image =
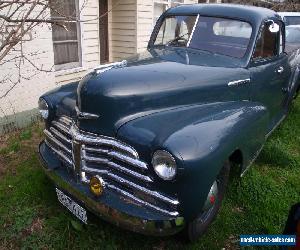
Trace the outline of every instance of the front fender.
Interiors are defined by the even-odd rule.
[[[141,158],[147,162],[151,162],[151,156],[158,149],[163,149],[167,150],[173,154],[179,167],[179,175],[175,182],[164,182],[158,179],[156,180],[157,186],[167,193],[176,193],[181,203],[181,211],[187,220],[193,219],[200,211],[206,199],[208,191],[224,163],[228,158],[232,152],[239,148],[243,153],[244,163],[245,167],[264,142],[267,131],[267,126],[268,112],[264,107],[257,103],[244,101],[240,102],[230,102],[188,106],[184,107],[152,114],[144,117],[138,118],[123,125],[118,132],[118,138],[129,143],[139,151]]]
[[[71,117],[74,115],[77,98],[77,89],[79,82],[74,82],[59,87],[48,92],[41,96],[41,98],[45,99],[49,106],[49,115],[50,115],[48,120],[46,126],[50,125],[52,120],[54,120],[56,116],[57,117],[62,115],[66,115]]]

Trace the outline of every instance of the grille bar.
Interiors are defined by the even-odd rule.
[[[180,214],[176,211],[170,211],[166,210],[154,205],[142,200],[127,192],[113,185],[108,185],[108,188],[112,189],[121,194],[143,205],[151,208],[158,211],[171,216],[177,216]]]
[[[57,128],[67,134],[70,135],[69,129],[70,130],[67,126],[63,125],[63,124],[56,121],[53,121],[52,124]]]
[[[47,139],[54,143],[57,147],[61,149],[67,153],[71,155],[72,153],[71,149],[68,148],[53,136],[48,130],[44,130],[44,134],[45,133]]]
[[[133,159],[130,157],[125,156],[117,152],[106,150],[94,148],[88,147],[86,147],[85,150],[89,152],[93,152],[105,154],[108,156],[109,156],[123,162],[124,163],[129,164],[133,166],[138,167],[142,169],[146,170],[148,169],[147,164],[144,163],[138,160],[134,159]]]
[[[70,126],[72,125],[72,121],[69,117],[63,116],[62,115],[59,119],[59,121],[63,122],[65,125]]]
[[[48,146],[58,155],[59,155],[62,160],[67,163],[70,168],[73,164],[71,160],[63,153],[59,150],[54,147],[53,146],[51,143],[49,143],[47,139],[45,141]]]
[[[57,130],[55,128],[51,127],[50,130],[51,132],[62,140],[70,144],[71,145],[72,143],[73,142]]]
[[[136,151],[130,147],[123,144],[116,140],[109,139],[101,136],[93,136],[87,133],[80,131],[75,127],[71,127],[71,134],[76,140],[81,141],[87,144],[97,146],[101,146],[101,145],[105,146],[112,147],[115,149],[125,152],[133,157],[132,159],[138,159],[138,155]],[[139,167],[146,169],[147,169],[147,165],[144,163],[145,164],[140,164]]]
[[[94,163],[106,164],[116,170],[132,176],[138,179],[148,182],[152,182],[152,180],[150,177],[140,174],[136,172],[123,167],[115,163],[108,160],[108,159],[89,157],[87,156],[82,160]],[[92,171],[90,172],[97,172],[98,170],[99,169],[88,168]]]

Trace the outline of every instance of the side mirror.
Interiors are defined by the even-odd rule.
[[[272,23],[269,27],[269,31],[272,33],[278,33],[280,30],[280,26],[272,20],[269,20],[267,21]]]
[[[270,26],[269,27],[269,31],[272,33],[278,33],[280,29],[279,25],[275,23]]]

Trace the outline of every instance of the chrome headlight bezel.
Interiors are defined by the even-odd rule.
[[[45,120],[47,120],[49,117],[49,106],[47,102],[42,98],[40,98],[38,102],[39,114],[40,112],[41,117]]]
[[[160,178],[166,181],[169,181],[174,180],[177,174],[177,166],[176,161],[172,154],[164,150],[158,150],[153,154],[152,161],[152,165],[155,172]]]

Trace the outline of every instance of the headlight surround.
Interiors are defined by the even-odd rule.
[[[39,111],[39,112],[43,119],[46,119],[44,120],[48,119],[49,115],[49,107],[47,103],[44,99],[40,98],[38,103]]]
[[[152,161],[152,165],[157,175],[164,180],[173,180],[175,177],[177,173],[177,166],[176,162],[174,158],[169,152],[162,150],[157,150],[153,155]]]

